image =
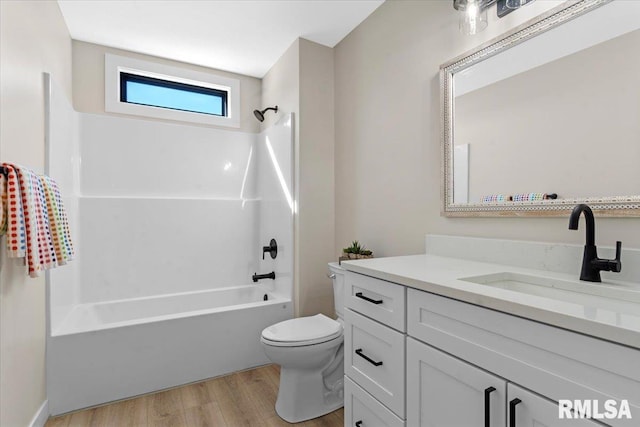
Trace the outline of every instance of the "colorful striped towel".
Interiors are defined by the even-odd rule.
[[[57,185],[51,178],[38,175],[30,169],[12,164],[2,163],[7,171],[6,196],[3,200],[3,211],[6,207],[7,217],[7,242],[9,257],[24,257],[29,276],[37,277],[41,271],[64,264],[73,258],[74,254],[70,236],[67,218]]]
[[[67,215],[62,200],[61,194],[56,182],[51,178],[47,176],[39,176],[44,190],[53,245],[56,257],[59,265],[63,265],[74,258],[74,251],[71,239]]]

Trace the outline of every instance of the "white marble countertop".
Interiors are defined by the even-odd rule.
[[[640,284],[602,279],[602,284],[594,284],[578,281],[578,270],[575,275],[520,267],[431,255],[415,255],[398,257],[378,258],[343,262],[342,266],[347,270],[488,308],[640,349]],[[607,297],[619,290],[632,293],[633,299],[624,300],[605,297],[600,305],[597,298],[589,298],[585,302],[578,293],[575,302],[569,297],[562,300],[479,284],[459,279],[503,272],[513,273],[572,282],[579,286],[594,286]]]

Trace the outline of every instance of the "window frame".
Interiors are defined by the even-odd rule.
[[[105,54],[105,111],[126,114],[163,119],[238,128],[240,127],[240,81],[236,79],[145,61],[137,59],[109,54]],[[122,100],[122,74],[128,74],[144,79],[166,82],[168,86],[173,85],[184,88],[188,87],[200,89],[204,92],[213,93],[226,93],[226,116],[217,115],[128,102]]]

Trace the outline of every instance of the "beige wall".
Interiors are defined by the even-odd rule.
[[[65,24],[56,2],[28,1],[0,1],[1,26],[0,65],[0,159],[25,165],[40,171],[44,171],[44,99],[43,72],[49,72],[71,100],[71,41]],[[19,260],[6,258],[5,241],[2,237],[0,255],[0,426],[27,426],[46,398],[45,381],[45,278],[31,279],[27,277],[25,268]]]
[[[262,91],[263,107],[279,105],[279,114],[293,112],[295,116],[295,131],[294,154],[296,167],[294,192],[298,208],[295,217],[294,295],[296,315],[302,316],[322,313],[333,316],[332,283],[326,276],[328,262],[335,260],[333,255],[334,217],[334,172],[333,168],[334,146],[333,50],[304,39],[297,39],[263,78]],[[269,127],[278,117],[274,114],[268,114],[262,127]]]
[[[248,132],[259,132],[259,124],[253,114],[253,110],[260,106],[261,88],[261,80],[256,78],[180,62],[84,42],[73,40],[73,101],[74,107],[78,112],[119,115],[115,113],[105,113],[105,100],[104,96],[105,80],[104,58],[106,53],[129,57],[181,68],[202,72],[215,74],[240,80],[240,99],[241,111],[240,126],[238,130]],[[211,126],[229,130],[237,130],[234,128]]]
[[[334,312],[332,282],[327,277],[327,263],[338,260],[333,254],[335,227],[334,184],[334,74],[333,49],[306,40],[300,39],[300,141],[298,149],[299,174],[298,179],[298,216],[299,220],[297,253],[300,260],[298,286],[300,297],[297,303],[298,313],[303,316],[321,313],[332,316]]]
[[[487,30],[475,36],[464,36],[458,30],[457,16],[450,1],[391,1],[386,2],[335,47],[336,187],[336,224],[335,255],[353,239],[358,239],[380,256],[424,253],[424,233],[434,233],[558,242],[580,243],[584,242],[584,232],[568,231],[568,218],[446,218],[440,216],[440,146],[439,65],[560,3],[551,1],[537,1],[499,20],[495,16],[495,7],[489,11],[490,22]],[[610,246],[619,238],[629,247],[640,247],[640,218],[615,219],[603,218],[596,221],[597,244]]]
[[[279,110],[276,115],[272,110],[265,114],[265,120],[262,124],[262,129],[266,129],[274,124],[278,118],[285,114],[292,113],[296,114],[294,130],[297,142],[299,133],[299,117],[298,117],[300,101],[300,46],[300,41],[298,38],[283,54],[262,79],[261,108],[278,106]]]

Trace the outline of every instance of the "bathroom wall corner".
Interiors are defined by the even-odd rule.
[[[262,82],[262,106],[279,105],[279,115],[293,112],[295,117],[294,130],[294,192],[295,198],[294,233],[295,250],[294,263],[294,290],[295,316],[301,316],[322,313],[333,316],[332,282],[327,278],[327,263],[336,259],[333,252],[335,223],[334,194],[334,102],[333,49],[302,39],[297,39],[266,74]],[[263,122],[263,128],[270,126],[277,118],[275,114]]]

